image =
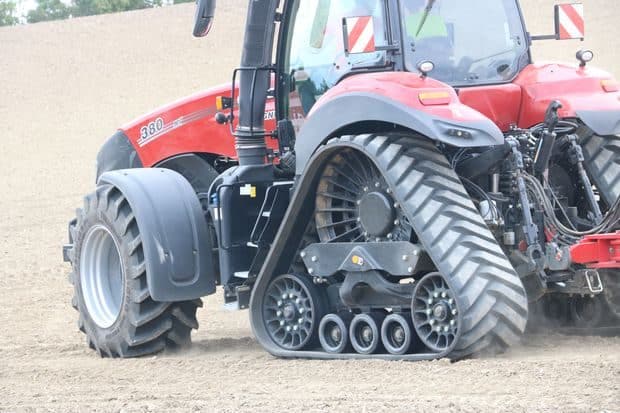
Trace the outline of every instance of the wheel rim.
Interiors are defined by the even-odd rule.
[[[316,219],[317,231],[321,242],[364,242],[407,241],[411,239],[412,229],[402,209],[392,196],[392,191],[377,167],[363,154],[352,150],[341,152],[332,159],[324,171],[318,186],[316,205]]]
[[[457,336],[459,325],[458,311],[456,300],[448,285],[441,275],[437,273],[433,273],[426,276],[418,282],[414,291],[412,303],[413,323],[415,329],[423,343],[432,351],[439,352],[449,349]]]
[[[120,251],[116,241],[109,230],[100,224],[89,229],[82,246],[80,261],[80,269],[81,289],[87,311],[94,322],[101,328],[109,328],[114,324],[120,315],[124,293],[124,271],[120,255]]]
[[[297,350],[303,348],[311,339],[315,323],[315,306],[311,293],[305,285],[293,275],[285,275],[274,279],[268,287],[264,302],[263,315],[268,333],[274,342],[281,347],[288,350]]]
[[[363,348],[369,348],[375,340],[375,336],[371,326],[367,325],[362,325],[356,332],[356,338],[358,343],[360,343]]]

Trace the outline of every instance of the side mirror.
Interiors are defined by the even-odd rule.
[[[343,30],[345,50],[347,55],[354,54],[358,54],[371,53],[376,51],[374,23],[372,16],[362,16],[358,17],[348,17],[343,19]]]
[[[584,4],[580,3],[573,3],[571,4],[563,4],[555,5],[555,20],[556,40],[562,40],[577,39],[584,40],[585,36]]]
[[[196,7],[194,23],[193,36],[198,37],[203,37],[207,35],[211,29],[215,11],[216,4],[216,0],[196,0]]]

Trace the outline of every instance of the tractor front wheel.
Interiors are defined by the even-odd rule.
[[[72,230],[73,247],[70,254],[73,270],[69,278],[74,287],[73,307],[79,312],[78,328],[87,335],[87,343],[103,357],[137,357],[155,353],[168,348],[176,348],[189,345],[191,330],[197,328],[196,309],[203,304],[200,300],[175,303],[153,301],[149,292],[142,243],[137,221],[127,200],[117,188],[111,185],[100,185],[94,193],[85,197],[84,208],[78,211],[76,223]]]

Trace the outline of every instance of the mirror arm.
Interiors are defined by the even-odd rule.
[[[540,35],[530,36],[530,39],[533,41],[546,40],[558,40],[558,38],[557,34],[552,34],[554,35]]]

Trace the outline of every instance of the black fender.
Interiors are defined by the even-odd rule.
[[[119,130],[109,138],[108,138],[98,153],[96,160],[96,179],[98,180],[103,173],[115,170],[125,169],[142,168],[143,164],[137,152],[127,136],[122,130]]]
[[[113,185],[122,192],[131,207],[139,228],[144,251],[149,291],[154,300],[164,302],[174,302],[191,300],[215,293],[216,284],[211,239],[200,203],[192,186],[183,176],[172,170],[160,168],[148,168],[144,169],[129,169],[107,172],[99,178],[98,185],[107,184]]]
[[[194,153],[187,153],[169,158],[155,165],[156,168],[161,168],[170,169],[182,175],[192,186],[197,193],[207,193],[211,185],[219,175],[215,168],[206,160],[199,155]]]
[[[583,123],[591,129],[595,133],[600,136],[620,135],[620,110],[577,110],[576,113]]]
[[[297,175],[301,175],[311,157],[318,147],[331,137],[360,132],[347,130],[348,126],[358,123],[377,123],[390,124],[394,128],[403,128],[425,136],[433,140],[457,147],[478,147],[504,145],[504,136],[500,129],[489,119],[463,122],[434,116],[426,112],[405,106],[396,101],[381,95],[363,92],[356,92],[338,96],[321,106],[307,118],[296,140],[295,150],[296,154],[296,169]],[[454,132],[458,130],[466,133],[458,137]],[[390,132],[385,130],[375,132]]]

